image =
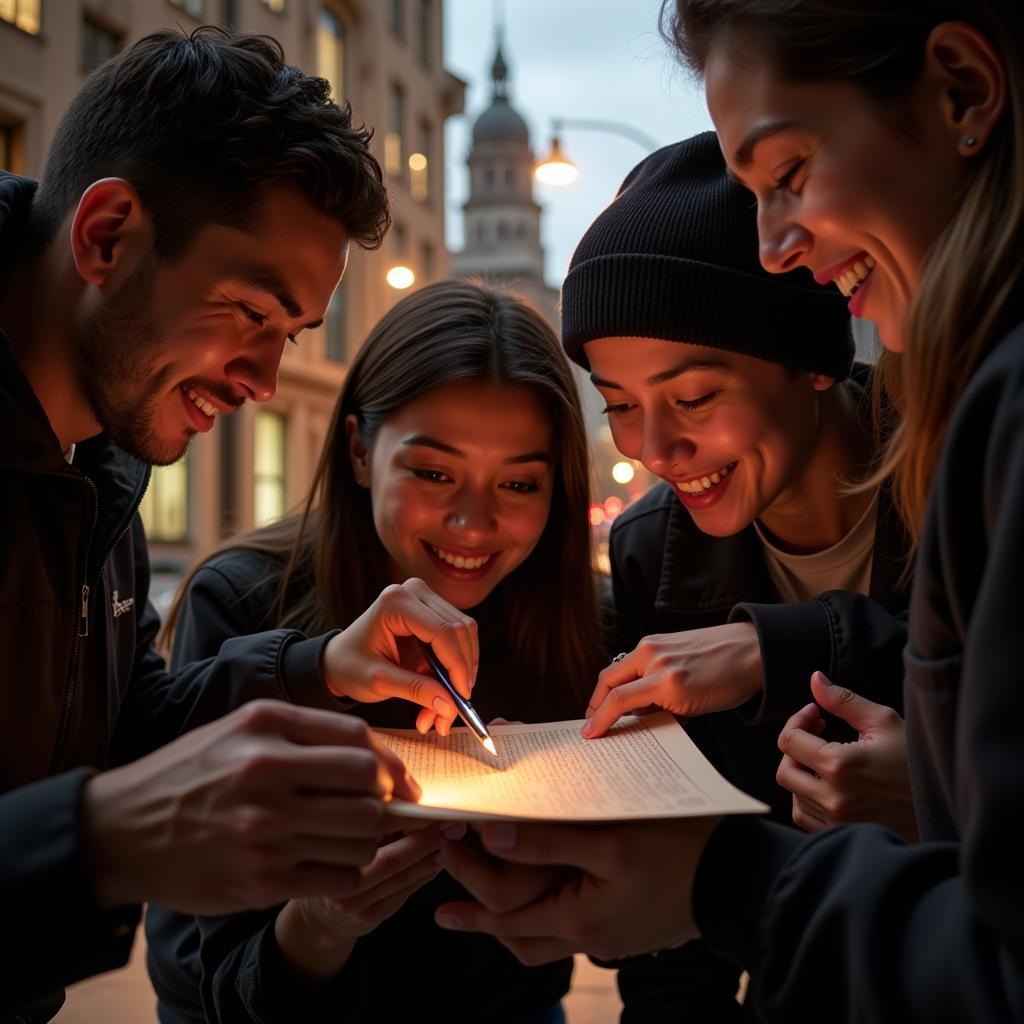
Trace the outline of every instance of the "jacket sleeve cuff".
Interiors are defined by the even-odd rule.
[[[299,705],[335,711],[346,711],[355,706],[355,702],[334,696],[327,687],[323,672],[324,651],[330,639],[341,631],[335,630],[314,638],[306,639],[297,633],[283,644],[279,654],[278,673],[282,687],[291,702]]]
[[[726,818],[711,836],[700,859],[693,883],[693,913],[695,922],[706,944],[720,955],[750,969],[754,967],[758,941],[759,924],[768,894],[787,861],[796,854],[806,836],[794,829],[745,815],[735,815]]]
[[[764,669],[764,683],[760,703],[753,699],[739,710],[740,716],[750,724],[785,720],[810,700],[810,675],[817,670],[833,673],[833,649],[830,620],[824,604],[817,599],[798,604],[766,604],[742,603],[735,606],[730,614],[728,622],[747,621],[752,623],[758,635]]]
[[[6,919],[9,932],[19,936],[5,967],[11,970],[5,998],[15,1006],[87,977],[127,964],[142,909],[135,905],[104,911],[97,905],[81,829],[81,802],[83,787],[94,772],[84,768],[58,775],[11,791],[3,797],[2,836],[0,843]]]
[[[315,985],[303,979],[291,968],[278,946],[274,931],[274,920],[270,919],[257,938],[254,957],[240,972],[237,988],[247,1010],[257,1022],[269,1024],[280,1019],[278,1013],[286,1009],[289,1019],[301,1020],[307,1024],[349,1024],[361,1019],[365,997],[365,974],[357,943],[344,967],[335,977],[323,985]]]

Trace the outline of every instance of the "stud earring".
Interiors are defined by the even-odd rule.
[[[962,140],[962,146],[966,149],[972,149],[977,143],[977,138],[973,135],[967,135]]]

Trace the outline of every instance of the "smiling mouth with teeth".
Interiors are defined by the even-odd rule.
[[[876,264],[873,257],[865,255],[863,260],[858,260],[835,278],[834,282],[843,296],[849,298],[853,296]]]
[[[675,485],[677,489],[684,493],[697,495],[705,493],[722,481],[735,467],[737,463],[733,462],[705,476],[686,481],[677,481]]]
[[[206,415],[210,417],[215,416],[218,410],[210,402],[203,398],[193,389],[189,388],[186,393],[190,400]]]
[[[448,552],[431,544],[430,549],[439,559],[457,569],[472,571],[482,568],[494,555],[488,554],[475,557],[467,557]]]

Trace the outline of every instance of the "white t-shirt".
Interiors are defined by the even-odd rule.
[[[809,554],[792,554],[779,549],[767,537],[756,520],[754,525],[762,545],[769,574],[784,603],[796,603],[809,600],[827,590],[843,590],[867,595],[870,587],[878,504],[877,493],[860,519],[847,535],[834,545],[822,551]]]

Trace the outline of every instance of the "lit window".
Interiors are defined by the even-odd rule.
[[[421,254],[420,258],[421,270],[421,274],[424,282],[431,280],[434,275],[434,248],[430,242],[423,242],[421,245]]]
[[[286,0],[261,0],[262,4],[271,11],[275,13],[283,13],[286,5]]]
[[[317,31],[317,73],[331,84],[332,98],[339,103],[343,100],[346,94],[345,74],[346,68],[346,38],[344,26],[335,15],[323,9],[319,15]]]
[[[420,122],[420,149],[409,156],[410,179],[410,191],[413,199],[420,202],[427,202],[430,198],[430,157],[432,146],[432,127],[426,120]]]
[[[286,455],[285,451],[286,433],[286,421],[282,415],[265,410],[258,410],[255,417],[254,436],[254,525],[259,527],[277,520],[284,514],[286,497]]]
[[[87,72],[91,72],[117,53],[121,46],[121,36],[93,20],[89,15],[85,15],[83,20],[82,43],[82,68]]]
[[[394,177],[402,177],[404,172],[403,163],[403,144],[402,140],[405,115],[405,100],[404,91],[401,86],[396,83],[391,85],[390,104],[390,126],[384,137],[384,162],[387,173]]]
[[[187,456],[172,465],[153,467],[149,485],[139,511],[149,540],[169,543],[186,541],[188,537],[188,518],[189,480],[188,461]]]
[[[40,8],[42,0],[0,0],[0,20],[4,21],[31,35],[39,35],[41,27]]]
[[[23,173],[20,147],[20,129],[18,125],[0,122],[0,170],[5,170],[14,173]]]

